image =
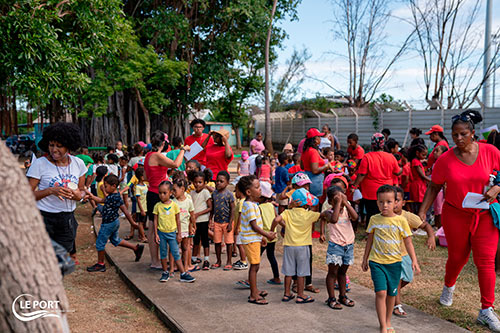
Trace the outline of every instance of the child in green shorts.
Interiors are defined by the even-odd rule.
[[[367,271],[370,266],[372,282],[373,280],[376,296],[376,309],[380,327],[380,332],[384,333],[395,332],[391,325],[391,319],[399,282],[401,275],[402,264],[401,245],[403,241],[412,261],[412,268],[417,275],[420,271],[411,238],[411,231],[405,218],[395,214],[394,210],[396,198],[396,190],[393,186],[387,185],[383,185],[377,191],[377,204],[381,213],[371,217],[367,229],[368,237],[363,258],[362,267],[363,271]]]

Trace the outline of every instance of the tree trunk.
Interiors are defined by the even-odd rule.
[[[119,133],[118,139],[126,144],[127,138],[127,126],[125,123],[124,97],[124,95],[123,91],[119,91],[115,93],[116,107],[116,116],[118,117],[120,130]]]
[[[269,26],[267,34],[265,50],[265,145],[267,150],[272,154],[273,150],[271,130],[270,100],[269,87],[269,62],[270,44],[272,32],[272,26],[273,20],[277,5],[277,0],[274,0],[270,20]]]
[[[242,146],[241,140],[239,127],[233,127],[233,129],[235,132],[236,144],[236,148],[241,150]]]
[[[145,120],[145,141],[146,143],[150,143],[151,139],[150,130],[151,132],[150,117],[149,112],[145,106],[144,105],[139,91],[137,88],[133,88],[136,94],[137,100],[140,107],[143,112]]]
[[[13,302],[19,295],[28,294],[32,296],[23,296],[20,300],[59,301],[57,310],[67,311],[69,307],[62,281],[62,276],[55,255],[54,251],[25,176],[19,168],[13,168],[17,161],[4,145],[0,143],[0,172],[10,177],[0,177],[0,188],[8,194],[0,197],[0,207],[3,213],[2,222],[0,226],[0,274],[1,278],[0,291],[0,332],[70,332],[65,312],[58,313],[62,318],[48,317],[27,321],[22,321],[16,318],[12,311]],[[20,310],[19,299],[16,303],[16,313],[25,313],[40,310],[40,308],[32,308],[28,310]],[[30,209],[18,209],[25,206]]]

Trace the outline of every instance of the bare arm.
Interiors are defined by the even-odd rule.
[[[214,131],[210,131],[208,134],[208,135],[202,143],[201,146],[204,150],[208,144],[209,141],[213,132]]]
[[[156,214],[154,214],[154,221],[153,219],[154,227],[153,225],[154,230],[155,240],[158,245],[160,241],[159,242],[158,229],[158,215]]]
[[[206,201],[207,205],[207,207],[206,209],[201,211],[197,213],[195,213],[196,218],[202,215],[209,213],[211,213],[212,209],[212,200],[211,198]]]
[[[283,227],[285,227],[285,223],[281,215],[277,215],[273,220],[273,222],[271,226],[271,231],[274,232],[277,225],[279,225]]]
[[[365,248],[362,264],[362,270],[366,272],[368,269],[368,259],[371,249],[372,249],[374,234],[373,232],[372,232],[368,234],[367,242]]]
[[[330,164],[328,163],[321,167],[317,166],[320,164],[316,163],[311,163],[311,172],[314,174],[319,174],[323,172],[330,167]]]
[[[226,160],[230,160],[233,155],[231,148],[227,139],[225,136],[222,136],[222,141],[225,147],[225,156]]]
[[[233,220],[235,208],[235,203],[233,200],[230,204],[230,220],[229,224],[227,228],[227,232],[231,232],[232,230],[234,220],[233,222]]]
[[[420,226],[419,228],[426,231],[427,235],[428,235],[427,242],[426,241],[427,247],[431,250],[435,250],[436,246],[435,235],[434,231],[432,227],[429,223],[425,222],[423,222]]]
[[[263,236],[264,236],[270,240],[274,239],[276,237],[276,233],[274,232],[267,232],[258,226],[256,221],[255,219],[250,221],[250,225],[253,230],[257,233]]]
[[[177,241],[179,244],[182,240],[181,229],[180,217],[180,213],[177,213],[175,217],[176,218],[177,232]]]
[[[131,225],[135,227],[138,227],[138,225],[133,219],[131,215],[128,211],[124,204],[123,203],[120,207],[121,210],[124,214]]]
[[[430,208],[441,189],[443,185],[439,184],[435,184],[435,183],[431,181],[428,186],[421,206],[419,210],[418,214],[422,221],[426,221],[426,214],[429,208]]]
[[[417,168],[416,166],[416,171],[418,176],[422,179],[428,182],[432,181],[431,180],[431,178],[425,175],[424,171],[419,165]]]
[[[180,151],[175,160],[173,161],[161,153],[155,154],[151,157],[155,157],[155,161],[157,162],[159,166],[162,166],[174,169],[178,168],[182,163],[184,157],[185,149],[180,149]],[[190,148],[187,146],[185,146],[185,148]]]

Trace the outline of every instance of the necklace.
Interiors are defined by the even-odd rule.
[[[70,187],[69,185],[72,183],[69,183],[65,186],[64,181],[63,175],[67,176],[70,170],[71,160],[69,155],[67,155],[67,161],[68,161],[63,170],[62,166],[60,169],[56,160],[54,160],[54,164],[58,173],[61,184],[62,187]],[[69,199],[63,197],[67,212],[68,211],[70,210],[69,204],[70,205]],[[62,171],[62,175],[60,170],[61,169]]]

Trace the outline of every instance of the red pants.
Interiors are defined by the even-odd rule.
[[[478,276],[481,298],[482,309],[485,309],[493,305],[495,298],[495,281],[496,277],[495,268],[495,258],[499,236],[498,229],[494,226],[491,215],[489,211],[474,214],[464,210],[456,208],[445,202],[443,206],[442,215],[442,225],[444,229],[448,246],[448,259],[446,265],[445,284],[448,288],[454,286],[459,275],[464,266],[468,261],[472,249],[473,255],[473,259],[478,271]]]

